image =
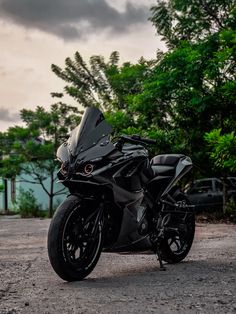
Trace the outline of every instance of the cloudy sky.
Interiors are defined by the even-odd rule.
[[[119,51],[121,56],[121,62],[128,61],[136,62],[141,56],[148,58],[155,57],[155,53],[158,48],[162,49],[163,45],[155,34],[155,29],[147,19],[150,15],[149,8],[156,0],[43,0],[0,0],[0,41],[1,45],[0,54],[0,131],[4,131],[9,127],[19,122],[19,111],[23,108],[34,108],[38,105],[48,108],[53,101],[49,92],[61,92],[65,83],[52,73],[50,67],[54,63],[63,67],[65,58],[72,55],[78,50],[87,61],[91,55],[98,54],[108,57],[113,50]],[[66,101],[76,104],[67,97]]]

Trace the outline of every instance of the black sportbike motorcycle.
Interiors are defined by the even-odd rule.
[[[58,175],[59,179],[69,190],[70,194],[58,208],[50,224],[48,235],[48,253],[51,264],[56,273],[63,279],[67,281],[83,280],[94,268],[102,251],[109,252],[123,252],[152,250],[158,257],[160,264],[160,269],[164,269],[163,262],[174,263],[180,262],[187,256],[193,241],[195,229],[195,220],[194,211],[187,198],[176,186],[177,181],[191,169],[192,163],[190,158],[180,154],[157,155],[149,161],[148,152],[144,146],[156,142],[136,135],[130,136],[121,136],[114,144],[110,141],[109,136],[112,130],[111,126],[106,122],[102,113],[96,108],[86,108],[80,125],[72,131],[68,140],[60,146],[57,152],[57,157],[62,164]]]

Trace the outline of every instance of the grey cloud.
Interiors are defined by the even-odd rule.
[[[149,6],[139,6],[132,4],[127,0],[125,11],[121,12],[117,10],[104,0],[18,0],[0,0],[0,17],[3,19],[9,19],[28,28],[36,28],[56,35],[68,40],[75,39],[98,31],[107,30],[114,33],[121,33],[126,31],[130,26],[147,21],[149,13]]]
[[[0,108],[0,121],[16,122],[20,121],[20,115],[17,113],[11,113],[8,109],[4,108]]]

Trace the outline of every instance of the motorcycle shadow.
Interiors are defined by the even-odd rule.
[[[122,286],[128,282],[129,285],[136,284],[142,284],[147,281],[148,282],[153,280],[157,281],[159,277],[168,276],[168,272],[173,275],[173,270],[175,265],[166,264],[166,271],[160,271],[159,263],[155,255],[150,256],[150,253],[144,254],[131,254],[133,255],[125,254],[108,254],[114,257],[107,256],[108,253],[102,254],[102,255],[102,256],[99,262],[93,272],[86,278],[82,281],[78,282],[68,283],[67,284],[80,287],[83,286],[91,287],[110,286]],[[182,264],[189,264],[189,267],[191,267],[191,262],[182,262]]]
[[[147,261],[147,263],[141,259],[140,265],[136,263],[140,260],[140,256],[136,260],[135,265],[125,263],[121,266],[118,262],[116,267],[114,262],[111,264],[99,263],[96,268],[89,277],[80,282],[66,283],[66,284],[74,287],[93,288],[109,287],[121,288],[128,285],[130,286],[149,286],[153,284],[156,286],[161,286],[169,284],[174,284],[177,282],[189,282],[189,280],[197,282],[206,280],[212,282],[216,280],[219,282],[221,276],[225,275],[230,277],[236,268],[236,261],[218,261],[217,259],[205,260],[195,260],[189,259],[177,264],[165,264],[166,271],[160,271],[160,267],[154,256],[152,261]]]

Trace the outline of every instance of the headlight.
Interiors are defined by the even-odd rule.
[[[95,167],[91,164],[86,164],[84,168],[84,173],[85,175],[89,175],[93,172],[94,168]]]
[[[84,165],[79,165],[78,169],[77,167],[76,175],[80,175],[87,176],[91,174],[94,170],[94,165],[92,164],[86,164]]]

